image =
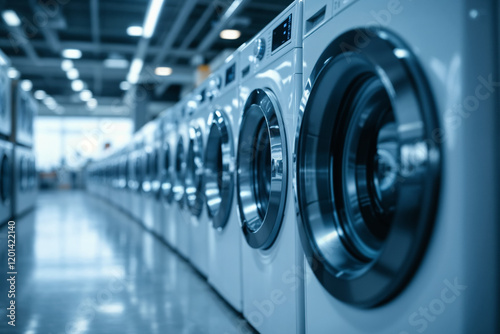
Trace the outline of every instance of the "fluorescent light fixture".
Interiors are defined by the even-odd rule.
[[[157,67],[155,70],[155,74],[158,76],[167,76],[171,75],[173,71],[172,68],[168,67]]]
[[[129,73],[127,77],[127,81],[132,84],[136,84],[139,80],[140,74],[142,70],[144,63],[142,59],[137,58],[133,60]]]
[[[89,90],[84,90],[80,92],[80,99],[85,102],[87,102],[92,99],[93,95],[91,91]]]
[[[25,80],[21,81],[21,87],[23,90],[28,92],[32,90],[33,86],[33,85],[32,81],[28,80]]]
[[[70,80],[75,80],[79,78],[79,72],[76,68],[72,68],[66,72],[67,78]]]
[[[12,67],[10,68],[9,68],[7,73],[9,78],[11,79],[15,79],[19,78],[20,74],[20,72],[14,68]]]
[[[140,26],[131,26],[127,28],[127,34],[130,36],[135,37],[142,36],[143,32],[143,28]]]
[[[74,80],[73,82],[72,80],[71,86],[73,91],[78,92],[82,91],[84,89],[84,85],[83,81],[79,80]]]
[[[131,85],[128,81],[122,81],[120,84],[120,89],[124,91],[126,91],[130,89]]]
[[[220,32],[220,38],[228,40],[235,40],[241,37],[241,32],[238,30],[230,29],[225,29]]]
[[[65,49],[64,51],[63,49],[62,55],[64,58],[73,59],[79,59],[82,57],[82,53],[80,50],[76,49]]]
[[[233,14],[238,8],[241,5],[242,1],[243,0],[235,0],[226,11],[221,19],[222,20],[223,20],[227,19],[233,15]]]
[[[14,27],[18,27],[21,25],[21,21],[15,11],[11,10],[6,10],[2,12],[2,15],[3,19],[8,26]]]
[[[92,110],[96,108],[98,105],[97,99],[93,98],[88,101],[87,102],[87,107]]]
[[[34,96],[37,100],[41,100],[45,99],[45,98],[47,95],[45,91],[41,90],[38,90],[34,92]]]
[[[151,0],[147,13],[144,24],[143,33],[143,37],[148,39],[152,37],[155,31],[156,27],[163,4],[165,0]]]
[[[72,60],[66,59],[62,61],[61,66],[62,70],[67,72],[68,71],[74,67],[74,64]]]
[[[112,68],[119,69],[127,68],[129,65],[129,61],[125,59],[117,58],[109,58],[105,60],[104,61],[104,66],[108,68]]]

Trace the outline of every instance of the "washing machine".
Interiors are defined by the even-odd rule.
[[[0,51],[0,137],[9,138],[11,134],[12,121],[11,120],[11,81],[8,75],[8,70],[10,63],[8,59],[3,52]]]
[[[190,107],[190,103],[193,99],[192,95],[188,95],[180,102],[178,112],[176,119],[175,147],[174,164],[174,185],[173,189],[175,205],[173,207],[173,219],[176,225],[177,250],[181,256],[188,260],[190,259],[190,234],[191,224],[189,218],[189,213],[186,201],[185,191],[186,171],[187,154],[189,138],[189,129],[187,119],[188,110]]]
[[[18,218],[27,212],[34,208],[36,199],[37,185],[36,170],[34,154],[32,150],[20,145],[14,145],[14,166],[13,170],[14,174],[13,181],[14,206],[13,213],[15,218]]]
[[[239,81],[241,70],[239,62],[239,53],[238,51],[225,60],[225,64],[208,79],[207,97],[210,101],[210,112],[207,124],[207,131],[206,148],[204,156],[205,173],[204,178],[204,188],[207,213],[209,218],[208,239],[209,258],[208,281],[235,310],[242,313],[242,281],[241,244],[242,240],[237,213],[235,167],[237,135],[238,134],[237,119],[239,108]]]
[[[307,264],[305,278],[305,321],[307,333],[498,333],[499,278],[498,207],[498,102],[494,87],[497,80],[498,13],[496,1],[420,1],[416,2],[358,1],[306,1],[304,5],[304,97],[301,105],[296,142],[295,184],[301,238]]]
[[[133,149],[129,156],[129,173],[130,177],[129,179],[130,199],[131,203],[130,210],[130,214],[133,218],[142,223],[143,205],[143,197],[142,190],[144,178],[145,161],[144,152],[144,138],[143,133],[140,131],[133,136]]]
[[[12,192],[13,168],[13,147],[11,143],[5,140],[0,140],[0,225],[5,223],[12,218],[12,203],[13,199]]]
[[[190,224],[190,243],[191,247],[190,254],[190,261],[203,277],[208,277],[208,236],[209,220],[206,205],[204,187],[204,159],[206,142],[208,127],[207,123],[211,111],[208,97],[207,96],[207,80],[199,86],[198,86],[192,95],[193,99],[188,102],[187,114],[188,134],[188,141],[186,159],[185,195],[187,210],[187,219]]]
[[[292,182],[294,124],[302,91],[302,2],[294,2],[278,16],[241,50],[241,61],[242,75],[240,89],[241,104],[239,122],[239,134],[237,160],[237,195],[241,229],[244,239],[242,246],[243,314],[250,324],[261,333],[303,333],[303,289],[301,280],[296,279],[302,270],[303,258],[297,229]]]
[[[33,147],[33,122],[38,109],[38,105],[34,98],[31,96],[30,92],[27,92],[22,89],[19,81],[17,81],[12,83],[12,101],[11,105],[12,115],[11,113],[12,129],[11,138],[13,142],[29,147]]]
[[[177,203],[174,198],[175,168],[175,156],[177,140],[177,126],[178,122],[179,106],[176,105],[163,112],[161,116],[163,129],[162,156],[160,163],[161,183],[162,222],[163,230],[162,237],[173,249],[177,249],[177,210],[175,207]]]
[[[128,214],[131,203],[130,198],[130,194],[128,186],[129,184],[129,176],[130,178],[129,169],[129,163],[130,143],[121,150],[119,157],[120,174],[119,178],[120,200],[120,207],[124,212]]]
[[[142,131],[144,135],[144,182],[142,183],[143,203],[143,221],[145,226],[150,230],[156,232],[160,221],[160,208],[158,198],[160,188],[159,175],[159,147],[157,139],[159,128],[159,123],[156,121],[152,121],[145,125]]]

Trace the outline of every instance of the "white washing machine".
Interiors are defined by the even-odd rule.
[[[160,189],[159,174],[159,147],[157,141],[157,135],[159,123],[154,121],[146,124],[141,131],[144,136],[144,150],[143,154],[144,160],[144,180],[142,184],[143,206],[142,220],[147,229],[156,232],[160,221],[160,208],[158,198],[158,194]]]
[[[175,207],[177,203],[174,198],[175,168],[175,152],[177,141],[177,129],[179,109],[177,105],[163,112],[161,116],[163,131],[162,151],[161,166],[161,189],[162,217],[163,233],[161,234],[164,239],[173,249],[177,249],[177,210]]]
[[[180,102],[176,122],[175,154],[174,161],[174,172],[175,178],[173,191],[175,204],[173,207],[174,219],[176,226],[177,252],[186,259],[190,259],[190,224],[186,201],[185,192],[186,164],[186,160],[189,134],[188,129],[187,116],[188,103],[192,100],[192,96],[188,96]]]
[[[134,136],[133,141],[133,150],[129,156],[130,179],[129,180],[130,198],[131,202],[130,213],[133,218],[143,223],[142,217],[143,211],[143,200],[142,187],[144,179],[144,166],[145,168],[144,159],[144,140],[142,132],[138,131]]]
[[[12,218],[12,209],[13,197],[12,192],[13,170],[13,145],[9,142],[5,140],[0,140],[0,225],[5,223]]]
[[[241,50],[241,60],[242,76],[240,88],[241,108],[237,162],[237,192],[239,213],[244,240],[242,244],[243,282],[243,314],[250,324],[261,333],[303,333],[303,292],[302,281],[297,279],[302,271],[303,257],[297,229],[292,185],[293,141],[295,130],[295,121],[302,91],[302,50],[301,46],[302,2],[294,2]]]
[[[208,239],[209,255],[208,281],[235,310],[242,313],[241,249],[242,235],[240,230],[237,213],[235,169],[236,146],[238,130],[237,123],[237,118],[239,110],[239,77],[241,70],[239,63],[239,56],[238,52],[227,59],[224,65],[208,79],[209,86],[207,96],[211,101],[210,113],[207,123],[207,138],[205,154],[205,172],[204,181],[207,212],[209,219]]]
[[[11,134],[12,121],[11,120],[11,81],[8,75],[8,70],[10,62],[3,52],[0,51],[0,137],[9,138]]]
[[[498,14],[496,1],[417,1],[388,2],[384,0],[366,1],[306,1],[304,5],[304,94],[296,143],[296,185],[302,245],[306,254],[305,309],[306,333],[498,333],[499,278],[498,223],[498,99],[492,95],[498,80],[497,31]]]
[[[11,107],[12,113],[11,117],[12,125],[12,130],[11,137],[13,142],[29,147],[33,147],[33,123],[35,115],[38,113],[38,104],[29,92],[24,91],[21,87],[20,83],[17,81],[12,84],[12,100]]]
[[[188,102],[187,114],[188,134],[188,141],[186,157],[186,163],[185,194],[187,219],[191,225],[190,228],[190,261],[197,270],[205,277],[208,275],[208,230],[209,220],[206,205],[204,186],[204,162],[205,148],[208,128],[207,124],[210,113],[209,102],[207,96],[207,81],[198,86],[192,96],[193,99]]]
[[[13,183],[14,204],[13,215],[17,218],[34,208],[36,199],[37,185],[36,168],[34,154],[32,150],[20,145],[14,145],[14,165],[13,174],[14,185]]]

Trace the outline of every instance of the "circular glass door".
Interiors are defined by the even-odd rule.
[[[270,247],[276,238],[283,218],[287,189],[287,162],[286,141],[283,122],[275,97],[270,91],[258,89],[251,93],[245,105],[242,117],[238,146],[237,167],[237,194],[243,233],[248,244],[254,248],[265,249]]]
[[[9,201],[11,197],[11,170],[9,158],[7,155],[2,155],[1,159],[0,170],[0,179],[1,183],[0,188],[0,194],[2,202],[3,203],[5,203]]]
[[[386,31],[378,30],[365,30],[366,35],[373,37],[364,49],[353,47],[346,51],[341,45],[355,45],[357,31],[348,32],[332,43],[320,58],[307,84],[302,104],[296,143],[296,187],[302,245],[315,276],[333,296],[347,303],[361,307],[373,307],[386,301],[397,293],[415,270],[430,233],[437,201],[440,173],[440,148],[431,138],[432,131],[437,128],[436,114],[431,94],[414,56],[400,40]]]
[[[142,184],[144,179],[143,170],[143,162],[141,156],[137,156],[134,161],[134,170],[136,186],[136,189],[139,193],[142,189]]]
[[[186,167],[186,199],[190,212],[197,217],[201,214],[204,202],[203,193],[203,176],[204,172],[203,167],[203,141],[201,128],[197,126],[194,126],[189,129],[189,142]]]
[[[230,125],[231,121],[225,113],[219,110],[215,110],[211,115],[208,123],[210,127],[205,152],[205,176],[204,176],[206,204],[209,216],[215,229],[223,229],[226,225],[230,215],[234,192],[234,149],[233,136]]]
[[[164,199],[168,204],[172,203],[174,195],[173,190],[173,182],[171,162],[171,153],[170,146],[166,141],[163,146],[163,155],[162,178],[162,185],[161,183],[162,191],[162,195]]]
[[[185,169],[186,171],[185,164],[186,164],[185,160],[185,156],[184,141],[181,135],[178,140],[176,148],[175,167],[175,177],[174,196],[175,200],[179,205],[182,209],[184,206],[185,184]]]

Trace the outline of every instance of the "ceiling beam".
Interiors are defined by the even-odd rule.
[[[31,42],[23,31],[20,27],[10,27],[9,25],[8,29],[9,31],[8,38],[3,40],[6,42],[7,46],[13,49],[15,53],[19,53],[21,48],[33,64],[38,64],[40,59],[34,47]]]
[[[203,28],[211,17],[216,8],[216,4],[212,3],[212,4],[208,5],[206,9],[193,28],[189,31],[188,35],[184,38],[182,43],[179,48],[179,50],[186,50],[189,46],[200,33]],[[169,82],[164,82],[158,86],[155,90],[155,94],[157,97],[162,95],[169,87]],[[166,56],[172,55],[169,52]]]
[[[216,24],[205,36],[203,40],[198,47],[197,50],[199,53],[203,53],[209,50],[211,47],[219,37],[220,32],[227,26],[229,22],[234,16],[238,15],[241,11],[251,0],[234,0],[230,6],[226,10],[220,19]]]
[[[40,24],[36,27],[40,29],[46,41],[48,46],[53,53],[58,54],[61,52],[61,44],[58,36],[56,32],[51,28],[49,24]],[[31,0],[30,5],[33,11],[35,16],[40,15],[40,17],[47,17],[46,13],[37,2],[36,0]]]
[[[119,53],[127,55],[133,55],[136,51],[136,45],[131,44],[109,43],[100,43],[101,52],[106,53]],[[95,50],[95,46],[93,42],[85,42],[73,41],[71,42],[61,42],[61,48],[66,49],[78,49],[84,52],[92,52]],[[21,38],[17,34],[15,35],[0,39],[0,48],[5,49],[13,49],[17,53],[22,41],[17,39]],[[184,50],[174,49],[169,52],[179,58],[190,58],[199,53],[195,50]],[[46,41],[34,40],[30,42],[33,48],[46,49],[48,48]],[[160,51],[160,47],[150,46],[147,51],[147,56],[155,56]],[[214,56],[217,52],[208,52],[207,56]]]
[[[153,61],[154,65],[157,65],[164,61],[165,57],[172,47],[173,44],[176,40],[181,30],[184,26],[191,13],[197,4],[197,0],[186,0],[181,9],[177,15],[175,20],[160,48],[160,51],[157,55]]]
[[[98,54],[100,50],[100,34],[99,13],[99,0],[90,0],[90,11],[91,15],[90,19],[91,21],[92,41],[95,46],[95,49],[94,54]]]

